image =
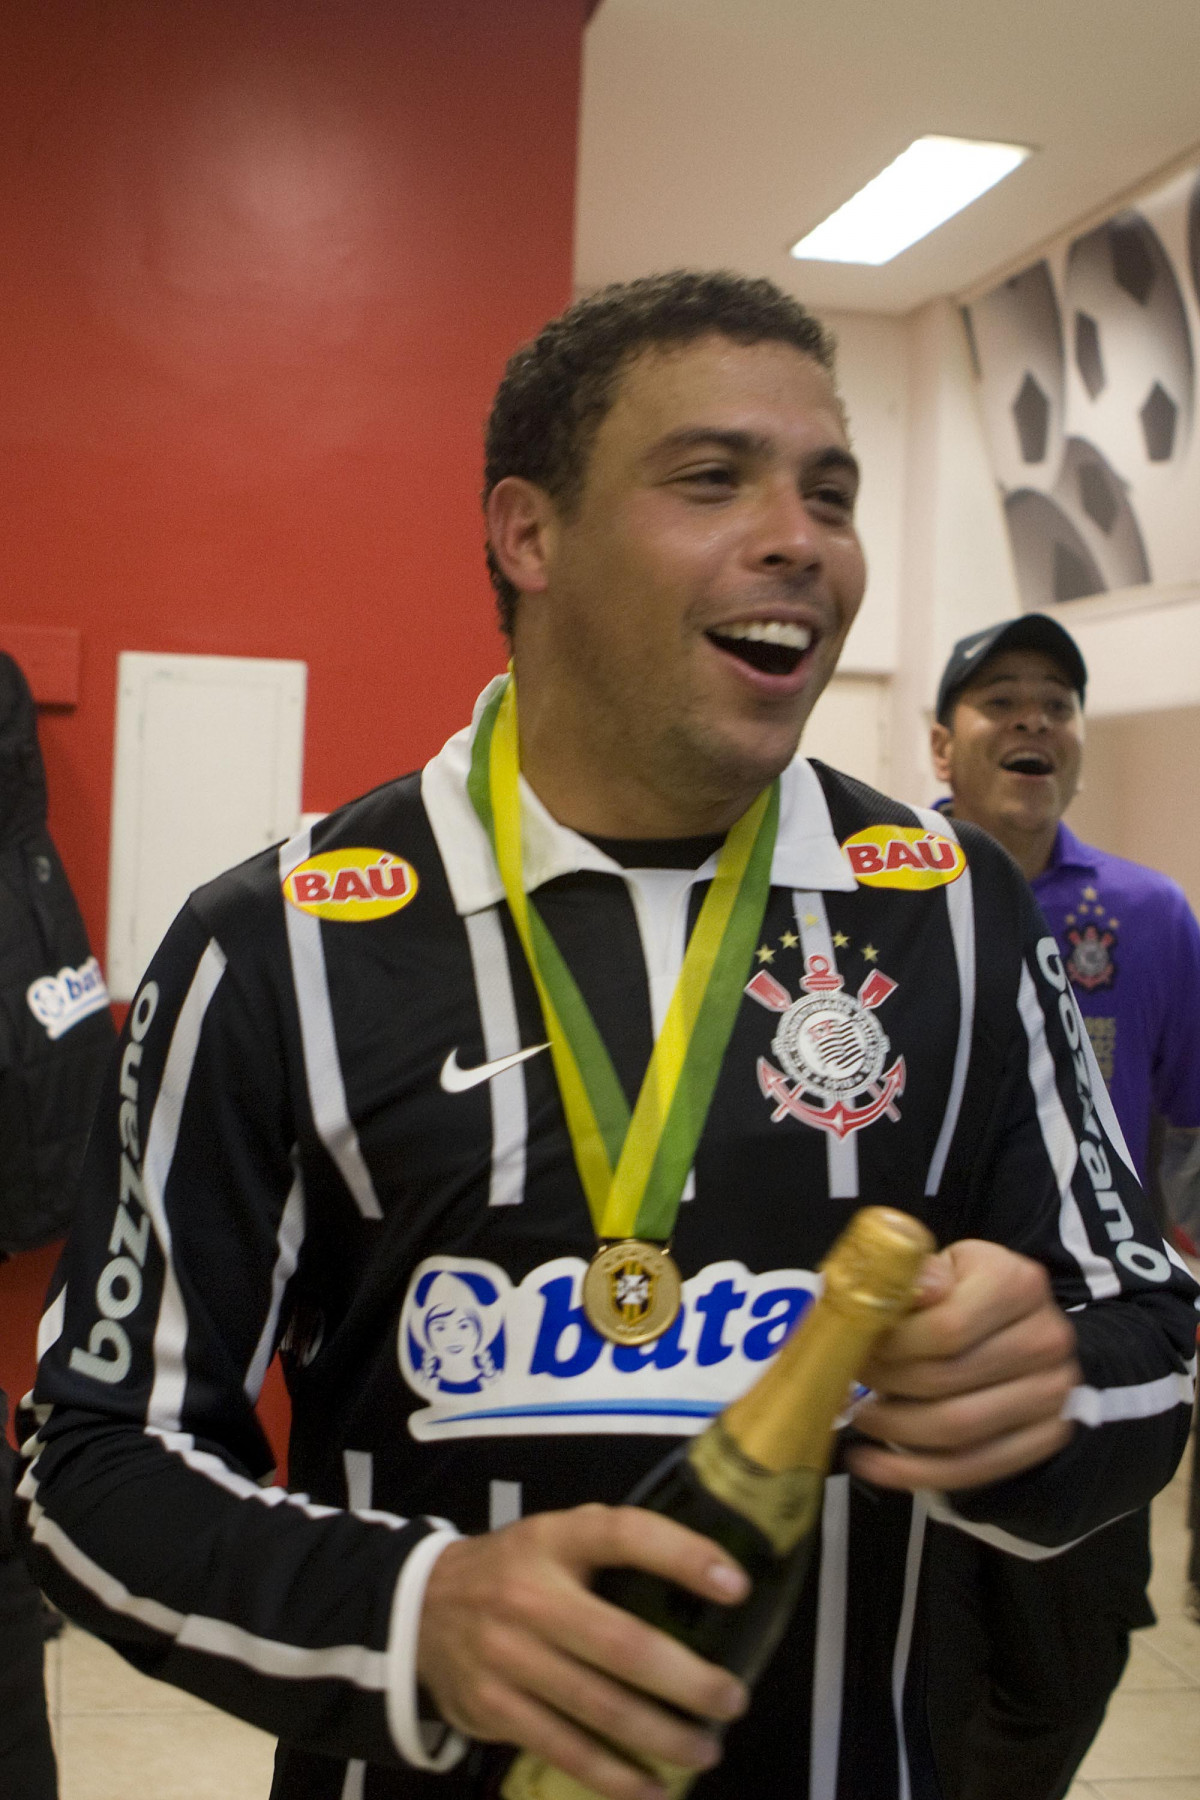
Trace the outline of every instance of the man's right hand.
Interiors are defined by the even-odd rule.
[[[418,1674],[446,1721],[474,1739],[512,1743],[534,1751],[610,1800],[662,1800],[663,1786],[619,1755],[704,1771],[720,1758],[717,1737],[654,1702],[724,1725],[740,1715],[749,1701],[745,1684],[660,1631],[590,1592],[592,1573],[606,1567],[634,1567],[655,1573],[712,1600],[732,1604],[744,1599],[749,1585],[745,1573],[713,1542],[660,1515],[636,1508],[590,1504],[572,1510],[537,1514],[489,1534],[452,1541],[434,1563],[426,1590],[418,1646]]]

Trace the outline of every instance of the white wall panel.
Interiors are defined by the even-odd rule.
[[[300,814],[306,665],[298,661],[128,652],[119,658],[107,974],[113,998],[132,999],[140,976],[173,917],[194,887],[294,831]]]
[[[886,475],[903,495],[904,544],[889,790],[905,800],[925,805],[936,791],[928,752],[929,716],[940,672],[953,643],[961,636],[1020,610],[999,490],[990,467],[965,330],[958,309],[946,300],[924,307],[908,321],[910,385],[909,426],[905,458]]]
[[[1200,735],[1200,706],[1094,718],[1088,724],[1082,789],[1068,812],[1068,823],[1086,841],[1167,873],[1184,887],[1194,909],[1200,912],[1200,795],[1193,774]]]
[[[896,668],[899,646],[905,496],[903,475],[908,427],[908,331],[903,319],[859,314],[825,314],[824,321],[836,335],[838,384],[846,407],[852,444],[864,474],[856,518],[868,563],[868,583],[863,605],[843,652],[839,667],[847,673],[890,673]]]
[[[1200,581],[1169,586],[1136,588],[1047,608],[1077,640],[1088,668],[1087,714],[1088,718],[1200,706]],[[1192,765],[1199,746],[1193,746]]]
[[[884,678],[837,674],[821,696],[804,731],[801,747],[804,754],[815,757],[885,792],[890,791],[890,683]]]

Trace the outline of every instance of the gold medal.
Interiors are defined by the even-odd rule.
[[[537,991],[577,1170],[600,1247],[584,1275],[584,1314],[597,1333],[617,1345],[640,1346],[661,1337],[680,1313],[682,1278],[666,1249],[706,1118],[769,896],[779,811],[779,780],[763,791],[729,831],[686,949],[677,981],[632,1109],[586,1001],[526,888],[515,680],[511,676],[492,692],[479,719],[471,752],[468,794],[491,843],[510,912]]]
[[[594,1255],[585,1273],[582,1294],[584,1311],[590,1323],[605,1339],[620,1345],[638,1346],[658,1339],[677,1317],[682,1301],[682,1282],[677,1266],[664,1246],[633,1237],[603,1245]]]

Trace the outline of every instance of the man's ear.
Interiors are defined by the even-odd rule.
[[[556,511],[550,496],[539,486],[521,477],[509,476],[499,481],[488,496],[485,513],[489,540],[494,557],[504,575],[522,593],[543,592],[548,584],[548,558]]]
[[[931,758],[936,778],[942,784],[951,785],[951,749],[953,734],[950,728],[936,720],[931,727]]]

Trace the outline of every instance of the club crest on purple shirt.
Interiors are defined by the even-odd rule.
[[[1072,948],[1066,963],[1067,972],[1073,984],[1089,992],[1112,986],[1116,975],[1116,966],[1112,953],[1116,940],[1114,931],[1099,929],[1095,924],[1090,923],[1081,928],[1072,928],[1065,933]]]

